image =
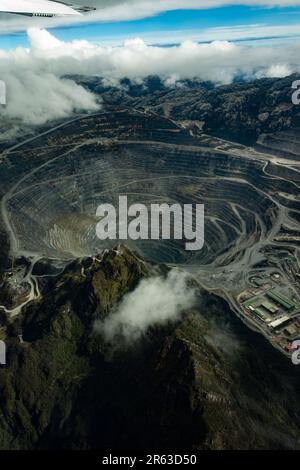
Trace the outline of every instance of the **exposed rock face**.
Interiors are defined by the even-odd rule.
[[[213,297],[203,295],[202,301],[194,311],[186,312],[182,322],[162,328],[153,328],[142,341],[133,348],[122,349],[114,354],[93,327],[95,320],[110,315],[111,308],[128,292],[133,291],[140,279],[153,273],[154,266],[138,258],[125,247],[105,253],[102,260],[89,258],[71,263],[58,277],[43,281],[41,299],[30,304],[12,324],[8,323],[5,331],[9,354],[9,366],[0,370],[0,448],[6,448],[143,448],[178,448],[185,447],[201,449],[242,448],[296,448],[300,446],[299,439],[300,412],[297,396],[292,390],[297,387],[285,359],[280,357],[259,338],[245,329],[239,341],[235,335],[234,328],[220,320],[220,310],[224,314],[224,305]],[[282,384],[276,373],[284,369],[287,381]],[[251,343],[251,349],[243,343],[246,334]],[[156,272],[164,273],[165,267],[156,268]],[[23,343],[17,337],[18,333],[23,335]],[[288,416],[292,409],[293,420]],[[269,369],[272,360],[274,370]]]
[[[179,86],[173,89],[165,86],[159,77],[149,77],[142,85],[136,85],[127,80],[122,80],[123,88],[104,87],[100,78],[87,78],[77,77],[78,81],[93,91],[102,95],[105,105],[116,105],[150,109],[157,113],[179,121],[188,120],[200,123],[203,131],[209,134],[248,145],[254,144],[259,136],[264,133],[271,133],[292,128],[299,122],[299,107],[292,104],[292,83],[300,77],[295,75],[282,79],[264,79],[256,80],[250,83],[235,83],[224,86],[214,86],[213,84],[194,81],[182,81]]]
[[[11,281],[9,278],[5,277],[1,285],[0,298],[0,304],[4,306],[8,310],[12,310],[23,304],[28,298],[30,294],[30,289],[31,291],[30,285],[26,282],[21,282],[15,285]]]

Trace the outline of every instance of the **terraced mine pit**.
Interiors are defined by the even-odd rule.
[[[96,235],[96,209],[101,204],[112,204],[117,208],[119,196],[128,196],[128,204],[142,203],[148,206],[155,203],[205,204],[205,244],[201,251],[185,251],[184,240],[127,240],[126,244],[146,258],[158,263],[180,266],[191,271],[205,288],[221,293],[237,311],[236,297],[247,285],[249,276],[261,271],[270,276],[275,269],[282,274],[291,295],[295,295],[296,277],[299,270],[299,234],[300,228],[299,167],[298,160],[286,159],[277,147],[276,155],[272,155],[272,146],[267,149],[267,143],[275,141],[270,137],[264,140],[264,153],[235,143],[228,142],[202,134],[196,136],[169,120],[145,113],[124,111],[111,112],[78,119],[6,151],[5,158],[12,161],[21,157],[25,167],[31,165],[7,192],[2,202],[2,216],[11,240],[11,249],[14,256],[24,255],[35,260],[43,258],[63,263],[76,258],[98,255],[102,250],[116,246],[117,241],[100,241]],[[285,267],[288,258],[293,268]]]
[[[38,254],[46,258],[67,259],[92,255],[117,242],[106,243],[98,240],[95,228],[97,223],[96,210],[99,204],[110,203],[117,207],[119,195],[127,195],[129,204],[142,203],[148,206],[153,203],[205,204],[206,217],[204,249],[195,253],[185,251],[183,242],[172,240],[127,242],[132,247],[154,261],[178,264],[215,265],[226,265],[233,261],[241,260],[250,248],[268,239],[280,217],[280,207],[258,187],[265,184],[261,166],[254,161],[249,163],[241,158],[179,145],[165,145],[161,143],[92,143],[84,145],[36,170],[33,174],[14,189],[5,202],[11,226],[15,237],[15,252]]]

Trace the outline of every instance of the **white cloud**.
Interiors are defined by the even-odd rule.
[[[201,80],[211,80],[217,83],[230,83],[235,77],[243,75],[250,78],[268,76],[281,77],[300,70],[299,44],[293,43],[278,47],[252,47],[234,44],[227,41],[216,41],[209,44],[200,44],[190,41],[185,41],[181,45],[170,48],[163,48],[146,45],[141,39],[127,40],[122,47],[101,46],[85,41],[62,42],[45,30],[29,29],[30,49],[18,48],[9,52],[0,50],[0,79],[6,81],[8,91],[7,108],[0,111],[6,117],[19,118],[30,124],[40,124],[49,120],[67,116],[76,110],[93,111],[98,107],[96,97],[74,82],[61,77],[72,74],[95,75],[105,78],[107,82],[115,83],[121,78],[125,77],[140,81],[147,76],[155,74],[160,75],[171,87],[177,80],[197,78]]]
[[[2,74],[5,79],[9,80],[7,103],[7,107],[5,111],[5,116],[13,118],[17,117],[27,124],[38,125],[56,119],[66,118],[76,111],[95,111],[99,108],[94,97],[80,86],[70,80],[61,79],[50,73],[41,73],[37,74],[33,71],[20,69],[22,70],[15,70],[13,75]]]
[[[284,64],[278,64],[270,67],[266,72],[266,76],[269,77],[273,77],[282,78],[287,76],[291,74],[292,72],[291,68],[288,65]]]
[[[122,301],[104,322],[97,321],[95,325],[96,331],[100,332],[108,342],[113,342],[117,339],[123,339],[127,343],[131,343],[142,337],[147,330],[152,326],[163,325],[169,322],[179,320],[184,310],[190,309],[195,305],[197,296],[195,289],[187,286],[188,274],[174,269],[168,273],[167,278],[157,277],[142,280],[134,291],[126,295]]]
[[[59,49],[60,42],[45,31],[35,32],[31,31],[33,45],[37,35],[40,48],[35,51],[34,47],[30,50],[19,48],[9,53],[0,50],[0,79],[7,83],[7,107],[0,109],[0,116],[7,118],[16,118],[29,125],[39,125],[55,119],[66,118],[76,111],[95,111],[99,109],[99,103],[96,97],[77,84],[72,80],[62,78],[58,67],[51,66],[57,55],[51,56],[48,65],[44,67],[44,61],[39,59],[39,53],[49,40],[47,46],[51,52],[51,47]]]
[[[97,75],[107,78],[117,79],[126,76],[133,79],[141,79],[150,74],[157,74],[166,78],[176,75],[179,79],[192,78],[196,77],[201,79],[224,83],[229,82],[238,74],[242,74],[252,76],[259,71],[263,74],[272,67],[281,66],[286,66],[288,71],[298,71],[300,65],[299,44],[295,43],[279,47],[263,47],[257,48],[234,44],[227,41],[217,41],[207,44],[199,44],[189,40],[176,47],[168,48],[149,46],[140,38],[125,40],[123,47],[100,46],[84,41],[61,42],[45,30],[30,29],[28,33],[31,46],[30,52],[19,48],[8,56],[15,57],[21,62],[26,60],[32,66],[60,74],[79,73],[86,75]]]
[[[74,3],[97,7],[97,11],[75,18],[68,17],[48,19],[36,19],[5,15],[0,18],[0,31],[7,31],[26,30],[29,26],[47,27],[71,24],[80,24],[88,22],[116,22],[143,18],[153,16],[166,11],[185,9],[193,9],[197,10],[222,7],[228,5],[264,6],[269,7],[275,6],[279,7],[296,6],[300,6],[300,0],[78,0]]]

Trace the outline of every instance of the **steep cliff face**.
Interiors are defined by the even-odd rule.
[[[279,360],[278,370],[270,370],[268,355],[277,353],[268,349],[263,358],[254,354],[264,352],[265,342],[249,334],[256,353],[236,337],[226,318],[225,306],[213,297],[203,294],[197,308],[185,313],[182,320],[162,327],[153,326],[141,340],[132,346],[112,348],[94,328],[94,322],[109,317],[113,306],[136,287],[141,279],[159,272],[162,276],[167,269],[150,265],[124,247],[104,253],[103,259],[86,259],[71,263],[61,275],[43,282],[41,299],[28,305],[23,314],[12,322],[7,322],[5,332],[8,349],[8,366],[0,370],[0,449],[23,448],[140,448],[144,449],[185,447],[202,449],[243,448],[295,448],[300,446],[299,440],[300,416],[297,394],[292,391],[290,396],[291,385],[296,385],[287,371],[285,384],[281,379],[284,358]],[[290,407],[286,407],[286,400],[290,400]],[[288,413],[293,409],[293,420]]]

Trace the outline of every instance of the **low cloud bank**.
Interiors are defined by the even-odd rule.
[[[126,295],[122,301],[104,322],[97,321],[95,325],[96,331],[103,335],[104,339],[110,343],[114,343],[117,339],[122,340],[127,344],[133,343],[144,335],[149,328],[153,326],[164,325],[171,321],[179,320],[183,311],[193,307],[197,300],[196,290],[187,285],[188,275],[178,270],[172,269],[166,278],[158,277],[154,277],[142,280],[134,291]]]
[[[141,39],[127,40],[122,47],[100,46],[84,41],[62,42],[45,30],[29,29],[30,49],[18,48],[9,52],[0,50],[0,79],[7,83],[7,108],[0,108],[0,116],[7,118],[16,118],[27,124],[42,124],[51,120],[69,116],[75,111],[96,111],[99,107],[98,98],[71,79],[62,78],[67,75],[80,74],[88,76],[95,75],[102,77],[109,83],[115,84],[124,77],[141,82],[146,76],[156,74],[163,78],[167,86],[175,86],[178,80],[189,79],[210,80],[216,83],[229,83],[238,77],[250,78],[271,77],[283,77],[300,70],[299,44],[291,44],[279,47],[252,47],[239,45],[228,42],[215,42],[208,44],[199,44],[187,41],[176,47],[164,48],[146,45]]]
[[[30,125],[40,125],[52,120],[65,118],[77,111],[95,111],[99,109],[99,105],[95,97],[73,81],[72,80],[62,79],[49,72],[43,72],[37,73],[31,70],[26,70],[16,67],[12,72],[6,71],[1,73],[1,77],[7,84],[7,106],[3,113],[9,118],[18,118],[23,122]]]

